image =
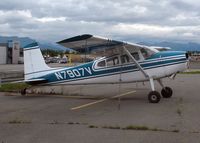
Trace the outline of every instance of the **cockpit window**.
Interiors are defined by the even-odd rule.
[[[155,53],[147,49],[142,48],[140,51],[141,51],[142,55],[144,58],[144,59],[148,58],[153,54]]]
[[[140,58],[138,52],[135,52],[133,53],[130,54],[136,59],[134,60],[138,60],[136,61],[140,60]]]
[[[148,56],[148,52],[144,49],[143,48],[140,50],[145,60]]]

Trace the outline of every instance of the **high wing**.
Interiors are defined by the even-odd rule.
[[[115,54],[121,53],[123,46],[124,46],[128,49],[133,49],[131,50],[136,51],[142,49],[147,51],[151,53],[156,53],[157,51],[156,49],[145,46],[132,43],[123,42],[121,41],[113,40],[106,38],[92,35],[88,34],[83,34],[85,35],[81,35],[77,36],[57,42],[59,44],[65,47],[70,48],[81,53],[92,53],[94,54],[107,56]]]
[[[83,34],[85,35],[81,35],[77,36],[67,39],[57,42],[59,44],[63,45],[64,47],[68,47],[72,49],[81,53],[96,51],[103,49],[109,49],[123,44],[123,42],[111,40],[109,39],[97,36],[90,35],[88,34]]]

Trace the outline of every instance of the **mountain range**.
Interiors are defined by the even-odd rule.
[[[23,48],[29,44],[30,44],[36,41],[36,40],[32,39],[28,37],[19,37],[15,36],[9,37],[0,36],[0,43],[8,43],[10,41],[20,41],[20,46]],[[46,42],[42,41],[38,42],[37,40],[39,47],[42,49],[40,50],[51,49],[49,50],[65,51],[70,51],[71,49],[64,47],[56,43],[50,42]]]
[[[171,48],[171,50],[180,51],[200,51],[200,44],[198,43],[188,42],[190,43],[183,43],[173,42],[163,41],[161,42],[141,42],[137,43],[140,44],[148,46],[152,46],[167,47]],[[35,42],[35,40],[28,37],[24,37],[10,36],[11,37],[0,36],[0,43],[7,43],[9,41],[13,41],[15,40],[20,41],[21,46],[22,48],[31,43]],[[37,43],[39,44],[39,45],[42,50],[48,49],[52,50],[63,51],[68,51],[72,49],[66,48],[56,43],[51,42],[47,42],[41,41]]]
[[[155,46],[164,47],[168,47],[172,49],[170,50],[179,51],[200,51],[200,45],[199,43],[187,42],[189,43],[185,43],[169,42],[165,41],[163,42],[150,42],[152,43],[148,42],[140,42],[139,44],[145,45],[148,46]]]

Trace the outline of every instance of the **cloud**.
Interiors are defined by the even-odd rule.
[[[36,20],[43,23],[51,22],[58,21],[65,21],[66,18],[64,17],[55,17],[57,18],[51,17],[45,17],[41,18],[37,18]]]
[[[192,41],[199,42],[198,37],[200,34],[200,29],[199,25],[200,21],[200,12],[198,9],[200,5],[197,0],[165,0],[161,1],[151,0],[129,0],[125,1],[117,0],[100,0],[102,1],[94,0],[58,0],[60,1],[50,0],[31,1],[23,0],[2,0],[0,3],[0,33],[3,35],[12,35],[34,37],[32,38],[49,41],[55,41],[72,36],[74,36],[78,34],[89,33],[97,35],[126,40],[136,41],[133,38],[137,40],[144,41],[151,39],[168,40]]]
[[[137,24],[125,24],[121,23],[112,27],[113,36],[114,35],[121,35],[121,37],[133,36],[134,37],[139,36],[147,38],[150,38],[172,40],[174,39],[180,41],[189,40],[197,42],[199,41],[200,31],[200,26],[165,26],[155,25]]]

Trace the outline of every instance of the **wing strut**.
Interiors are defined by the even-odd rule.
[[[157,103],[159,102],[161,97],[159,92],[158,92],[155,90],[154,81],[153,77],[152,77],[145,72],[144,70],[140,65],[131,54],[126,48],[127,47],[123,46],[124,51],[128,54],[129,58],[130,56],[134,62],[139,69],[148,80],[149,80],[152,91],[149,93],[148,98],[149,102],[152,103]]]
[[[128,54],[129,58],[130,56],[131,58],[139,69],[143,74],[146,78],[151,78],[149,76],[140,65],[131,54],[126,48],[127,47],[123,46],[124,51]]]

